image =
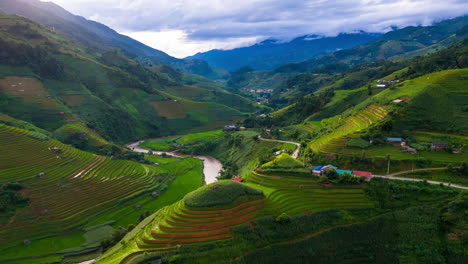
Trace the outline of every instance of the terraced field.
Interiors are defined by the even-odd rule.
[[[82,151],[48,138],[42,134],[0,124],[0,148],[10,150],[0,157],[0,182],[19,182],[26,187],[23,191],[23,195],[30,198],[30,205],[26,208],[19,210],[7,223],[0,227],[0,256],[6,247],[22,244],[23,240],[34,240],[43,237],[57,236],[75,232],[85,225],[90,218],[98,214],[109,212],[121,207],[123,202],[127,202],[128,210],[133,211],[137,210],[129,201],[141,193],[157,190],[161,183],[168,183],[175,175],[186,171],[176,172],[164,169],[165,164],[157,167],[124,160],[116,160]]]
[[[249,223],[260,217],[285,213],[289,215],[310,214],[327,209],[368,208],[373,206],[372,202],[366,197],[361,186],[325,186],[318,184],[317,179],[312,177],[276,176],[264,175],[254,172],[244,178],[244,184],[263,191],[265,196],[260,196],[255,200],[242,198],[230,205],[218,207],[189,208],[183,200],[165,208],[156,216],[152,222],[144,227],[139,234],[135,236],[133,243],[130,247],[132,252],[138,256],[138,251],[154,250],[163,251],[175,249],[183,245],[188,245],[196,243],[204,243],[217,240],[232,239],[231,228],[238,225]],[[101,263],[112,263],[107,260]]]
[[[69,123],[61,127],[57,130],[54,132],[56,136],[56,138],[66,137],[66,135],[77,134],[79,134],[88,139],[92,145],[97,146],[101,146],[109,144],[104,138],[95,131],[91,129],[82,123],[80,122],[75,122],[73,123]]]
[[[200,242],[205,242],[222,239],[227,239],[233,237],[228,230],[232,227],[247,222],[259,216],[259,210],[265,207],[266,200],[262,199],[245,202],[238,202],[229,206],[203,209],[196,209],[185,206],[183,200],[168,207],[156,218],[152,224],[147,226],[142,236],[137,242],[138,247],[143,248],[164,248],[173,247],[184,244],[188,244]]]
[[[316,179],[303,177],[281,176],[271,176],[263,175],[253,172],[245,178],[247,183],[255,187],[263,189],[266,187],[272,190],[267,196],[268,204],[267,210],[272,214],[278,214],[278,212],[283,212],[292,215],[307,213],[313,213],[321,210],[347,208],[369,207],[373,204],[366,198],[362,189],[360,186],[348,186],[330,187],[319,185]]]
[[[315,152],[330,153],[336,153],[338,148],[342,146],[350,138],[348,137],[353,137],[355,133],[365,129],[371,125],[383,119],[387,115],[387,111],[383,108],[379,106],[375,105],[370,105],[362,111],[354,115],[348,117],[344,120],[344,124],[339,127],[331,132],[322,136],[315,140],[311,142],[311,147]]]

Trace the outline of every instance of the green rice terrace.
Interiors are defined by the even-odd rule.
[[[1,183],[18,182],[24,187],[18,192],[29,201],[28,205],[20,207],[7,214],[0,212],[0,262],[15,263],[14,258],[27,259],[34,256],[47,256],[46,258],[60,259],[64,256],[93,251],[100,247],[100,242],[111,235],[113,228],[135,224],[139,216],[146,211],[154,211],[183,197],[183,195],[202,185],[201,161],[192,158],[153,160],[160,162],[160,167],[131,161],[96,155],[70,147],[39,133],[0,124],[0,145],[4,150],[8,149],[8,155],[0,155],[0,179]],[[95,240],[84,239],[88,233],[96,229],[103,231]],[[41,261],[35,258],[32,263]]]
[[[408,206],[420,206],[454,197],[458,192],[451,188],[440,186],[430,186],[420,183],[390,182],[378,179],[372,181],[370,185],[365,183],[351,184],[327,184],[304,168],[294,168],[278,165],[273,168],[282,169],[284,173],[258,170],[252,172],[241,180],[222,180],[205,186],[187,195],[181,200],[158,211],[139,225],[118,244],[96,261],[96,263],[148,263],[152,260],[160,259],[173,263],[271,263],[252,260],[258,253],[265,257],[261,252],[273,245],[287,245],[320,238],[321,234],[332,234],[341,229],[362,229],[366,222],[373,224],[387,218],[388,209],[408,208]],[[388,187],[397,190],[401,194],[383,201],[381,195],[387,195]],[[366,232],[371,238],[364,239],[370,246],[374,241],[372,235]],[[288,175],[288,170],[294,170],[292,176]],[[361,259],[355,256],[350,259]]]

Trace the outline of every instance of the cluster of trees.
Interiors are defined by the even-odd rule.
[[[9,41],[0,37],[0,64],[23,66],[28,66],[36,73],[43,76],[52,78],[59,79],[63,76],[64,68],[63,63],[58,60],[50,47],[55,45],[51,43],[47,43],[44,46],[40,45],[32,46],[25,43]]]
[[[0,186],[0,214],[6,214],[11,213],[16,211],[16,209],[21,208],[27,206],[29,202],[29,198],[23,196],[18,192],[24,188],[21,184],[17,183],[5,183]]]
[[[324,175],[320,176],[320,182],[323,183],[327,183],[332,182],[338,184],[357,184],[365,182],[366,178],[365,176],[359,177],[356,176],[349,173],[338,174],[334,169],[330,168],[326,170]]]
[[[126,228],[120,226],[116,229],[114,231],[110,237],[101,242],[100,247],[101,245],[102,251],[104,251],[108,249],[116,244],[123,239],[124,236],[135,228],[136,224],[131,224]],[[137,224],[144,220],[146,218],[151,215],[151,211],[146,211],[139,215],[139,217],[137,221]]]

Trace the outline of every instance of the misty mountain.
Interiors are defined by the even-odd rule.
[[[340,50],[350,48],[367,43],[381,36],[379,33],[371,33],[362,32],[350,34],[340,34],[334,37],[323,37],[315,35],[302,36],[287,42],[282,42],[278,40],[269,39],[251,46],[229,50],[213,50],[201,53],[186,58],[191,59],[201,59],[206,61],[210,64],[218,67],[232,71],[244,66],[248,66],[257,70],[271,70],[284,64],[303,61],[317,56],[331,53]]]

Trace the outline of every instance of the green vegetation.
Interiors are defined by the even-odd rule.
[[[2,213],[0,249],[2,260],[24,257],[31,258],[56,253],[63,257],[68,255],[88,253],[99,249],[99,244],[113,228],[135,224],[141,214],[146,210],[153,211],[179,200],[187,193],[202,185],[201,161],[194,159],[174,159],[157,167],[126,160],[118,160],[81,151],[44,136],[38,133],[0,124],[0,145],[9,150],[7,155],[0,155],[0,181],[5,182],[17,181],[21,184],[3,184],[1,197]],[[85,227],[97,226],[105,224],[102,228],[91,230]],[[86,244],[83,240],[83,228],[85,228]],[[158,197],[151,196],[152,192],[158,192]]]
[[[21,184],[15,183],[6,183],[0,185],[0,215],[2,215],[2,219],[6,220],[8,215],[9,216],[13,215],[17,209],[24,207],[29,204],[29,198],[21,196],[22,195],[18,192],[24,188]],[[3,221],[0,224],[4,224]]]
[[[398,177],[413,178],[437,181],[468,186],[468,172],[464,171],[461,169],[450,168],[452,169],[440,170],[432,170],[411,172],[403,174],[398,175]]]
[[[226,206],[231,204],[240,198],[246,196],[255,196],[259,198],[263,196],[263,193],[259,190],[234,181],[228,180],[221,180],[214,183],[205,186],[197,190],[186,195],[184,199],[185,206],[193,208],[201,208],[221,206]]]
[[[166,138],[161,138],[146,140],[142,143],[139,146],[143,148],[152,150],[169,151],[174,149],[174,145],[172,145],[176,142],[176,138],[168,137]]]
[[[169,66],[149,68],[125,56],[125,52],[113,50],[95,52],[83,43],[73,41],[48,27],[40,25],[24,17],[2,14],[0,18],[0,46],[7,54],[0,60],[1,71],[0,88],[0,112],[15,118],[29,122],[38,127],[54,133],[58,138],[83,149],[90,150],[90,146],[103,145],[107,141],[122,143],[143,138],[202,131],[217,129],[238,119],[248,112],[254,111],[259,108],[247,99],[224,90],[221,86],[203,88],[185,85],[177,74],[170,74]],[[85,136],[76,136],[82,131],[90,132]]]
[[[153,224],[149,224],[133,238],[125,241],[125,247],[116,248],[113,254],[97,262],[98,264],[117,262],[124,258],[131,263],[159,259],[176,263],[223,263],[227,262],[242,263],[262,263],[279,259],[299,261],[312,256],[325,262],[329,259],[336,261],[357,261],[365,263],[373,263],[377,260],[409,258],[424,261],[434,258],[464,259],[463,242],[457,239],[447,243],[465,223],[461,220],[466,214],[466,209],[462,207],[464,196],[451,188],[418,182],[391,181],[376,178],[363,188],[358,185],[342,185],[322,186],[316,178],[283,175],[269,176],[251,172],[243,184],[251,185],[264,191],[267,202],[263,200],[239,200],[233,204],[221,207],[190,208],[183,200],[166,208],[157,215]],[[443,215],[444,222],[439,222],[434,215]],[[409,246],[423,242],[424,247],[420,248]],[[358,244],[359,247],[349,248],[348,244]],[[303,252],[305,246],[315,250]],[[331,255],[330,250],[341,253]],[[214,190],[204,186],[202,190]],[[391,251],[383,249],[390,246]]]
[[[266,163],[261,166],[262,169],[282,169],[303,168],[304,164],[299,161],[296,160],[286,153],[282,153],[272,161]]]

